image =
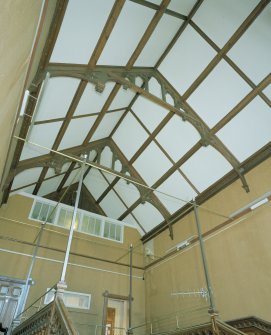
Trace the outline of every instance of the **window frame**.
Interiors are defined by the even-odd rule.
[[[65,290],[64,292],[63,301],[66,307],[68,308],[81,309],[86,310],[90,310],[91,304],[91,298],[92,298],[91,294],[79,292],[73,291],[67,291]],[[71,294],[80,296],[84,296],[88,298],[88,302],[87,307],[83,307],[72,305],[66,305],[65,302],[65,294],[67,295]],[[45,296],[43,301],[44,305],[47,305],[53,301],[51,300],[49,300],[49,294],[51,291],[54,295],[56,291],[55,289],[47,288],[47,292]]]
[[[119,221],[112,218],[105,217],[95,213],[90,212],[80,209],[79,208],[77,214],[79,217],[78,225],[74,232],[76,232],[99,238],[105,239],[111,241],[118,243],[124,243],[124,228],[127,224],[118,222]],[[83,221],[84,216],[100,220],[100,235],[88,233],[89,232],[82,231],[82,227]],[[62,209],[66,211],[73,211],[74,207],[64,204],[60,203],[57,207],[55,211],[54,217],[52,222],[45,222],[47,224],[52,225],[61,229],[69,230],[71,228],[58,225],[57,223],[59,219],[60,213]],[[32,218],[36,203],[40,203],[55,207],[57,203],[51,200],[44,199],[40,197],[33,197],[33,201],[31,209],[28,218],[34,221],[44,223],[45,221],[40,220]],[[109,237],[104,237],[105,225],[106,221],[111,225],[115,225],[115,233],[116,231],[116,226],[120,226],[120,240]]]

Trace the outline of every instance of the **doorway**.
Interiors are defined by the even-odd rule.
[[[106,328],[106,335],[124,335],[126,331],[127,325],[127,311],[128,313],[127,305],[127,301],[124,300],[116,299],[109,298],[108,301],[107,307]]]

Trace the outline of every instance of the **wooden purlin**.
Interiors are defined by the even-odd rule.
[[[197,11],[204,0],[198,0],[187,17],[186,21],[183,23],[161,56],[157,62],[154,67],[154,69],[157,69],[163,60],[169,52],[173,47],[183,32],[186,27]],[[140,93],[136,93],[136,94],[119,121],[111,133],[110,136],[112,138],[122,121],[128,113],[137,99],[140,95]],[[105,197],[107,193],[111,190],[111,186],[110,185],[104,193],[103,192],[103,197]]]
[[[261,0],[260,2],[249,15],[224,46],[206,67],[203,71],[186,91],[183,95],[183,100],[187,100],[191,95],[209,74],[214,68],[221,60],[230,50],[247,30],[250,26],[270,2],[270,0]]]
[[[204,204],[208,200],[214,196],[225,188],[230,185],[234,182],[240,178],[233,169],[226,175],[206,190],[196,197],[196,204],[200,205]],[[244,175],[260,164],[271,157],[271,141],[253,155],[241,164],[241,167],[244,171]],[[167,222],[163,222],[150,231],[142,238],[142,242],[145,243],[158,235],[162,232],[167,229]],[[193,206],[187,204],[176,212],[170,217],[172,225],[185,216],[191,211],[193,210]]]
[[[232,68],[233,69],[238,73],[247,84],[253,89],[255,89],[257,85],[235,64],[225,53],[222,57]],[[204,39],[216,52],[220,52],[222,50],[218,47],[219,46],[213,42],[200,28],[195,22],[191,20],[190,23],[191,27],[193,27],[197,33],[199,33]],[[269,98],[262,92],[259,92],[259,95],[262,99],[266,103],[271,107],[271,102]]]
[[[123,6],[126,0],[116,0],[107,21],[102,32],[88,63],[88,68],[93,68],[96,64],[100,55],[104,48],[108,38],[112,31]],[[87,81],[81,80],[76,92],[74,96],[68,111],[53,145],[52,149],[57,150],[62,140],[69,125],[81,98],[87,85]],[[44,168],[39,178],[39,181],[34,191],[36,195],[44,179],[45,175],[45,168]],[[68,178],[66,175],[64,178]],[[66,174],[69,175],[70,172]]]
[[[68,2],[68,0],[57,0],[54,14],[47,38],[42,55],[38,68],[37,73],[41,73],[47,65],[51,56],[54,45],[65,13]],[[31,118],[29,118],[33,115],[37,100],[35,98],[37,98],[41,85],[39,85],[31,94],[34,98],[30,98],[28,104],[26,108],[26,112],[27,116],[24,117],[21,128],[19,134],[20,137],[25,138],[27,135],[31,122],[30,123]],[[23,143],[20,141],[18,141],[16,147],[12,161],[11,166],[11,170],[15,170],[18,164],[23,148]],[[2,204],[7,202],[12,185],[13,179],[9,184],[7,188],[5,189],[1,203]]]

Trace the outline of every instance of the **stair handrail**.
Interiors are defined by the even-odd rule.
[[[16,319],[20,319],[18,318],[27,311],[32,307],[33,307],[36,302],[37,302],[51,291],[56,289],[56,284],[54,285],[48,290],[44,293],[38,298],[29,306],[19,314],[14,318]]]
[[[216,324],[218,327],[220,329],[224,331],[228,334],[237,335],[246,335],[245,333],[235,328],[224,322],[219,319],[216,319]]]

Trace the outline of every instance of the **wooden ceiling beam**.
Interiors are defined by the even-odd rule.
[[[42,73],[49,62],[52,52],[54,46],[62,23],[67,6],[69,0],[57,0],[57,1],[52,21],[50,26],[48,35],[43,51],[37,70],[37,74]],[[37,100],[38,95],[41,85],[38,85],[31,94],[34,97],[30,97],[26,108],[26,112],[21,125],[19,132],[19,137],[26,138],[29,128],[31,124],[31,118],[34,112]],[[18,141],[14,152],[9,174],[10,175],[11,171],[16,169],[23,149],[24,143],[20,141]],[[12,185],[13,180],[11,180],[7,188],[5,185],[5,189],[1,201],[1,205],[7,202]]]
[[[195,199],[197,204],[201,205],[210,199],[218,193],[234,182],[238,180],[238,176],[234,170],[232,170],[220,180],[204,191]],[[243,169],[245,174],[252,170],[267,159],[271,157],[271,141],[262,148],[241,164],[241,168]],[[167,229],[167,222],[163,222],[145,235],[142,239],[142,242],[145,243],[161,233]],[[174,213],[170,219],[172,224],[172,225],[193,210],[193,207],[189,204],[183,207],[179,210]]]
[[[112,189],[113,191],[118,198],[125,207],[127,210],[128,208],[126,204],[118,193],[113,187]],[[144,233],[145,234],[146,234],[146,230],[144,228],[132,213],[132,216],[140,228]],[[105,176],[103,172],[101,172],[101,173],[103,177],[106,181],[109,186],[111,186],[111,185]],[[117,179],[119,180],[119,178],[114,178]]]
[[[152,189],[156,189],[171,175],[183,164],[197,151],[202,147],[200,146],[202,146],[200,142],[198,142],[181,158],[158,180],[151,186]],[[119,220],[122,220],[134,210],[142,201],[141,197],[133,204],[129,207],[125,213],[124,212],[120,218],[119,216]],[[150,191],[148,192],[152,192],[154,191]],[[171,220],[170,217],[169,220]]]
[[[228,41],[224,46],[212,60],[203,71],[186,91],[183,95],[183,100],[187,100],[191,95],[209,74],[214,68],[236,43],[247,30],[268,4],[271,0],[261,0],[259,3],[244,21]]]
[[[222,57],[241,77],[250,87],[254,89],[256,88],[256,84],[236,65],[225,53]],[[222,50],[201,30],[199,26],[195,25],[197,24],[191,20],[190,24],[204,39],[215,51],[219,53]],[[262,92],[259,92],[259,95],[262,99],[266,103],[271,107],[271,102],[269,98]]]
[[[87,66],[88,69],[94,68],[99,58],[111,33],[120,14],[122,8],[124,4],[125,0],[116,0],[108,18],[103,30],[101,34],[94,50],[91,56]],[[84,80],[81,80],[67,113],[52,148],[53,150],[57,150],[62,140],[69,125],[78,105],[86,87],[88,82]],[[38,183],[37,183],[33,194],[37,194],[47,171],[45,172],[46,168],[44,168],[40,175]]]
[[[153,140],[154,142],[168,159],[171,163],[173,166],[175,163],[175,162],[168,153],[156,139],[155,137]],[[184,173],[179,167],[178,170],[177,170],[191,187],[198,195],[200,193],[195,186]],[[147,133],[151,136],[151,132],[148,129],[136,114],[131,110],[132,115],[134,116]]]
[[[190,12],[186,19],[181,26],[163,53],[160,57],[156,64],[155,63],[155,68],[158,68],[171,50],[176,43],[179,38],[182,34],[199,8],[203,2],[205,0],[198,0]]]
[[[260,97],[260,94],[267,86],[271,84],[271,74],[269,74],[242,99],[227,115],[223,118],[212,128],[210,132],[214,135],[216,133],[228,123],[241,111],[257,96],[259,95]]]
[[[130,0],[130,1],[146,7],[149,8],[156,10],[159,10],[160,6],[148,1],[144,0]],[[168,9],[166,9],[165,12],[165,14],[178,18],[182,20],[186,20],[187,18],[187,16],[172,10]]]

